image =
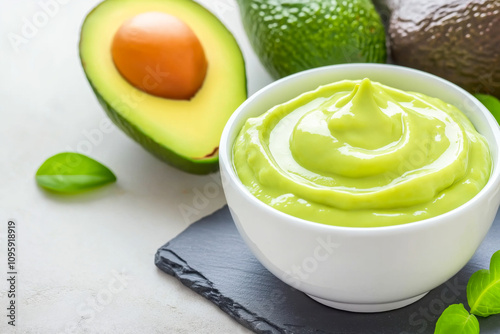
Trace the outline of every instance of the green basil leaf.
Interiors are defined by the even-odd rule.
[[[472,315],[464,308],[463,304],[454,304],[447,307],[438,320],[436,326],[434,334],[477,334],[480,332],[479,323],[476,317]]]
[[[496,98],[490,95],[482,94],[475,94],[474,96],[488,109],[495,118],[500,125],[500,101]]]
[[[36,181],[43,188],[62,193],[72,193],[100,186],[116,181],[116,177],[107,167],[96,161],[84,155],[76,153],[61,153],[51,157],[44,162],[38,170],[36,174]]]
[[[498,251],[491,257],[490,270],[483,269],[474,273],[469,280],[467,287],[467,297],[469,305],[473,314],[484,317],[500,313],[500,251]]]

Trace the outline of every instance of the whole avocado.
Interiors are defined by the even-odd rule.
[[[384,63],[386,59],[385,32],[379,16],[370,0],[351,0],[347,1],[325,0],[238,0],[243,24],[252,45],[262,63],[273,77],[278,78],[311,68],[334,64],[345,63],[373,62]]]
[[[472,93],[485,93],[500,97],[500,0],[406,0],[402,1],[386,0],[388,6],[392,12],[390,16],[389,27],[390,46],[393,61],[398,64],[423,70],[445,78],[461,86]]]

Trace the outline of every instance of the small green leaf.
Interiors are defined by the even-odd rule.
[[[434,334],[477,334],[480,332],[479,323],[476,317],[472,315],[464,308],[463,304],[453,304],[446,308],[438,320],[436,326]]]
[[[96,161],[84,155],[76,153],[60,153],[46,160],[38,170],[36,174],[36,181],[43,188],[62,193],[72,193],[100,186],[116,181],[116,177],[107,167]]]
[[[495,118],[500,125],[500,101],[496,98],[490,95],[482,94],[475,94],[474,96],[488,109]]]
[[[473,274],[469,280],[467,287],[467,297],[469,305],[473,314],[484,317],[500,313],[500,251],[498,251],[491,257],[490,270],[482,269]]]

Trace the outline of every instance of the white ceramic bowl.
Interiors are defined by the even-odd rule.
[[[470,259],[482,241],[492,224],[500,202],[500,168],[499,157],[500,129],[495,120],[485,107],[471,95],[452,83],[427,73],[399,66],[379,64],[348,64],[324,67],[302,72],[279,80],[262,89],[242,104],[229,120],[222,135],[220,146],[220,168],[227,201],[238,230],[246,243],[258,260],[275,276],[321,303],[339,309],[358,312],[379,312],[403,307],[423,297],[427,292],[443,283],[457,273]],[[468,116],[478,131],[486,137],[489,143],[494,167],[489,181],[479,194],[465,204],[451,211],[436,217],[416,222],[396,226],[369,228],[356,228],[329,226],[300,219],[278,211],[255,198],[240,181],[233,168],[231,152],[234,140],[247,118],[259,115],[276,105],[316,88],[321,85],[345,79],[362,79],[366,77],[389,86],[408,91],[415,91],[439,98],[458,107]]]

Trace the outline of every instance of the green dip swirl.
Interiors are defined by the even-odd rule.
[[[402,91],[365,79],[361,81],[342,81],[326,85],[273,108],[258,117],[248,119],[235,141],[233,149],[233,162],[235,170],[242,182],[254,196],[275,209],[299,218],[330,225],[354,227],[376,227],[402,224],[434,217],[458,207],[474,197],[487,184],[492,166],[488,144],[462,112],[455,107],[440,100],[422,94]]]

